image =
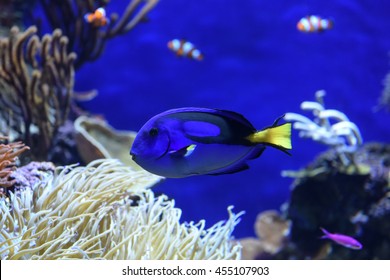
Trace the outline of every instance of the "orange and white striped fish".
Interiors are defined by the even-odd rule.
[[[176,55],[181,56],[188,57],[197,60],[203,60],[203,55],[192,43],[185,40],[174,39],[170,41],[167,43],[169,49],[176,53]]]
[[[310,15],[312,16],[307,16],[302,18],[297,24],[297,29],[302,32],[306,33],[319,32],[330,29],[333,27],[333,21],[329,19],[325,19],[315,15]]]
[[[106,12],[104,8],[101,7],[97,9],[92,13],[88,13],[84,15],[84,17],[85,21],[89,23],[95,27],[102,27],[108,24],[109,20],[106,15]]]

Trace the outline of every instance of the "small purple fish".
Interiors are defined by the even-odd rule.
[[[248,168],[247,161],[259,157],[267,145],[286,152],[291,149],[291,122],[279,125],[277,123],[280,118],[271,126],[259,131],[246,119],[241,115],[231,111],[188,107],[166,111],[151,118],[139,131],[132,146],[130,154],[135,162],[148,171],[161,176],[173,178],[179,178],[196,175],[216,175],[234,173]]]
[[[363,245],[360,242],[353,238],[349,236],[341,234],[335,233],[330,233],[326,230],[324,228],[320,228],[324,234],[321,238],[324,239],[329,239],[337,243],[338,244],[351,249],[358,250],[362,249]]]

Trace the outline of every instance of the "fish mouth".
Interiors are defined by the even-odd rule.
[[[151,160],[157,160],[163,157],[167,154],[168,154],[170,147],[171,141],[169,136],[168,138],[168,143],[166,149],[163,153],[163,154],[157,157],[158,158],[150,159]],[[142,152],[139,154],[138,155],[131,150],[130,153],[129,153],[133,161],[137,162],[137,159],[140,154],[141,154],[141,157],[139,157],[143,160],[145,160],[146,159],[142,156]]]

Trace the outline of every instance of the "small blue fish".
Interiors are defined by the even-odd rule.
[[[350,249],[359,250],[363,247],[361,243],[355,239],[349,236],[341,234],[335,233],[330,233],[326,230],[324,228],[320,228],[324,234],[321,238],[324,239],[329,239],[337,243],[338,244]]]
[[[291,122],[280,125],[276,124],[281,118],[277,119],[272,126],[259,131],[254,128],[251,123],[240,114],[230,111],[213,109],[188,107],[170,110],[157,115],[150,119],[140,130],[135,139],[131,149],[130,154],[135,162],[149,172],[165,177],[180,178],[195,175],[216,175],[234,173],[244,170],[248,168],[247,161],[259,157],[268,145],[287,153],[291,148]]]

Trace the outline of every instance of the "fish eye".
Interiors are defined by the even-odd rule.
[[[156,128],[152,128],[151,130],[150,128],[149,135],[152,136],[156,136],[158,133],[158,129]]]

